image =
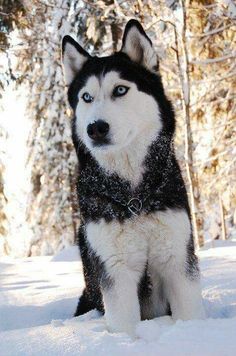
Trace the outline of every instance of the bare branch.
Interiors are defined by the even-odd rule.
[[[217,63],[228,59],[235,58],[236,56],[236,52],[229,54],[224,56],[210,59],[206,59],[201,61],[197,60],[191,60],[190,63],[192,64],[201,65],[205,65]]]
[[[221,27],[207,32],[205,33],[193,35],[189,35],[188,38],[200,38],[216,34],[223,31],[228,28],[232,27],[233,25],[234,24],[229,24],[225,26],[223,26]]]

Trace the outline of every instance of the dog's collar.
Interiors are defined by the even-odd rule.
[[[131,214],[137,216],[140,212],[142,210],[143,204],[142,200],[140,198],[132,197],[132,198],[127,201],[128,202],[118,200],[114,198],[111,199],[114,201],[114,202],[119,204],[128,209]]]
[[[105,197],[111,201],[116,204],[118,204],[129,211],[131,215],[136,216],[138,216],[143,209],[147,210],[147,203],[148,201],[148,206],[150,209],[154,202],[156,208],[158,204],[158,198],[161,194],[156,191],[154,192],[150,192],[150,194],[146,197],[142,199],[138,197],[135,196],[126,201],[122,199],[122,201],[117,199],[112,196],[108,196],[104,194],[103,194],[99,196]]]
[[[128,209],[133,215],[137,216],[138,214],[142,209],[143,204],[141,199],[137,198],[133,197],[135,198],[131,198],[128,202],[127,205]]]

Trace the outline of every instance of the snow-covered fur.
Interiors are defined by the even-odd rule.
[[[83,264],[86,285],[75,314],[77,316],[96,308],[105,314],[109,330],[114,332],[125,331],[133,335],[138,320],[169,314],[175,319],[203,318],[204,314],[202,306],[198,262],[194,252],[190,213],[185,186],[176,159],[172,141],[175,128],[174,114],[170,103],[165,96],[160,76],[157,71],[158,61],[150,40],[139,23],[132,19],[126,26],[121,51],[110,56],[100,58],[91,56],[76,42],[69,35],[63,38],[63,60],[66,82],[69,86],[68,98],[75,115],[72,126],[72,135],[79,162],[78,194],[81,216],[81,225],[79,230],[78,241]]]

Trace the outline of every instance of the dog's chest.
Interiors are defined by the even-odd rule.
[[[103,219],[96,223],[92,222],[88,223],[86,229],[87,238],[92,248],[104,263],[109,270],[114,270],[119,267],[127,267],[142,272],[146,264],[157,266],[159,269],[169,263],[171,259],[180,258],[185,258],[186,244],[190,235],[190,223],[187,215],[184,210],[169,210],[162,212],[157,212],[150,214],[143,214],[126,220],[122,223],[115,221],[108,223]]]

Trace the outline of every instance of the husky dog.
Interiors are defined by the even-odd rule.
[[[74,40],[69,36],[63,38],[62,55],[69,102],[73,110],[72,136],[79,162],[78,194],[81,218],[78,240],[83,266],[85,288],[79,301],[75,316],[83,314],[94,308],[105,313],[108,329],[112,332],[126,332],[134,334],[136,324],[141,320],[170,314],[175,319],[204,318],[202,303],[198,262],[194,249],[189,206],[185,187],[173,147],[173,136],[175,129],[175,119],[171,104],[166,97],[158,70],[158,61],[151,42],[138,21],[130,20],[125,28],[121,51],[106,57],[92,57]]]

